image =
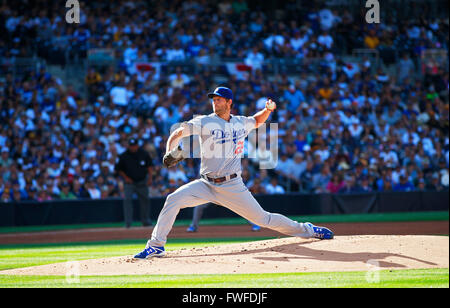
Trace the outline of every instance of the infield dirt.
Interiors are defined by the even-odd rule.
[[[60,263],[24,268],[0,271],[0,274],[17,275],[65,275],[69,270],[80,275],[159,275],[182,274],[223,274],[313,272],[348,271],[364,271],[381,269],[449,268],[449,241],[447,236],[407,235],[356,235],[354,236],[337,236],[332,240],[303,239],[290,237],[242,243],[167,251],[166,256],[162,258],[154,258],[146,260],[134,260],[131,255],[100,259],[87,260],[68,263]]]

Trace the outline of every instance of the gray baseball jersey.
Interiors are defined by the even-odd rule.
[[[256,128],[256,121],[253,117],[237,116],[232,115],[228,122],[218,116],[214,113],[203,116],[198,116],[186,123],[192,135],[198,135],[200,140],[200,149],[201,161],[200,174],[215,178],[241,172],[241,160],[244,149],[244,141],[252,129]]]
[[[270,213],[263,209],[244,184],[242,178],[239,176],[218,184],[212,183],[203,178],[198,179],[182,186],[167,196],[164,206],[159,215],[157,224],[153,230],[151,238],[147,241],[147,246],[164,246],[170,231],[180,210],[184,208],[192,207],[211,202],[225,207],[251,222],[260,226],[272,229],[288,235],[308,238],[312,236],[312,230],[305,224],[294,221],[280,214]],[[234,116],[228,122],[214,114],[199,116],[182,124],[190,129],[190,135],[199,135],[201,152],[201,175],[206,175],[213,178],[221,177],[241,172],[241,159],[244,148],[244,140],[252,129],[256,128],[256,121],[254,117]]]

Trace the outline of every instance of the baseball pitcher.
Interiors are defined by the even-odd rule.
[[[198,116],[189,121],[184,123],[169,136],[163,163],[166,167],[170,167],[183,160],[182,150],[179,144],[182,138],[197,134],[200,138],[200,151],[201,159],[200,178],[180,187],[175,191],[167,196],[164,206],[159,215],[157,223],[153,230],[152,235],[143,251],[134,256],[138,259],[143,259],[151,257],[162,257],[165,253],[164,247],[168,235],[180,210],[189,207],[193,207],[210,202],[226,207],[244,218],[257,225],[275,230],[283,234],[305,238],[333,239],[334,233],[325,227],[319,227],[309,223],[299,223],[279,214],[267,212],[262,208],[246,187],[241,177],[241,158],[244,148],[244,140],[252,130],[261,126],[276,108],[276,103],[270,99],[266,103],[265,108],[251,117],[231,115],[231,108],[233,101],[233,95],[231,89],[224,87],[217,87],[213,93],[207,94],[212,101],[214,112],[208,115]]]

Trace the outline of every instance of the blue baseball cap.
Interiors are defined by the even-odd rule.
[[[213,98],[214,96],[218,96],[222,97],[226,99],[233,99],[233,95],[231,89],[230,89],[226,87],[217,87],[214,91],[213,93],[209,93],[208,96],[209,98]]]

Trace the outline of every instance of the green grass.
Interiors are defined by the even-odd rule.
[[[357,214],[322,215],[288,216],[296,221],[310,221],[314,223],[335,223],[358,222],[389,222],[412,221],[438,221],[449,220],[449,211],[441,211],[439,212],[417,212],[395,213],[379,213]],[[123,222],[118,223],[87,224],[65,225],[28,226],[12,227],[0,227],[0,233],[28,232],[66,230],[71,229],[98,228],[106,228],[123,227]],[[222,218],[220,219],[202,219],[200,225],[238,225],[249,224],[244,218]],[[191,220],[181,219],[175,222],[174,226],[188,226]],[[141,226],[136,221],[132,226]]]
[[[182,288],[305,288],[423,288],[449,288],[449,269],[420,269],[412,270],[378,271],[376,277],[366,272],[307,273],[254,274],[201,275],[162,275],[138,276],[134,275],[128,276],[81,276],[78,281],[73,279],[59,276],[0,276],[0,288],[21,287],[32,288],[36,287],[59,288],[69,287],[94,288],[104,287],[109,288]]]

